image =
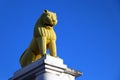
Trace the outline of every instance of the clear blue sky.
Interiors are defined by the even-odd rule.
[[[83,76],[80,77],[75,80],[120,80],[120,0],[0,0],[0,37],[1,35],[0,42],[0,50],[1,56],[0,61],[0,80],[8,80],[13,74],[16,70],[20,69],[19,61],[19,57],[28,46],[32,38],[33,30],[35,22],[43,11],[45,9],[56,12],[58,16],[58,23],[55,28],[55,29],[57,36],[57,45],[58,53],[59,57],[63,59],[65,64],[66,64],[71,68],[79,70],[83,72]]]

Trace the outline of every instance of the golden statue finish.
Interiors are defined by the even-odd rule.
[[[46,50],[49,49],[51,57],[52,56],[57,57],[56,48],[56,35],[53,28],[57,23],[57,18],[56,13],[48,11],[49,10],[44,10],[44,12],[43,13],[37,21],[34,28],[33,38],[29,46],[24,52],[20,58],[20,61],[21,67],[24,67],[35,61],[39,59],[45,55],[46,55]]]

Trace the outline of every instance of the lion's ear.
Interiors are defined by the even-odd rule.
[[[47,13],[48,11],[49,10],[44,10],[44,13]]]

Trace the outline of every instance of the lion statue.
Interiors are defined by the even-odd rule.
[[[56,35],[53,28],[57,23],[57,18],[56,13],[46,10],[45,9],[43,13],[37,21],[34,28],[33,38],[29,46],[24,52],[20,58],[20,61],[21,67],[24,67],[33,62],[39,59],[45,55],[46,55],[46,50],[49,49],[50,53],[51,56],[56,57],[57,57],[56,50]]]

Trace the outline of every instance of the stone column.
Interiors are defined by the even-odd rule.
[[[47,55],[45,56],[39,60],[34,62],[31,64],[15,72],[13,77],[8,80],[75,80],[75,78],[82,75],[82,73],[78,71],[68,68],[67,65],[63,64],[63,60],[62,59],[53,57],[49,55]]]

